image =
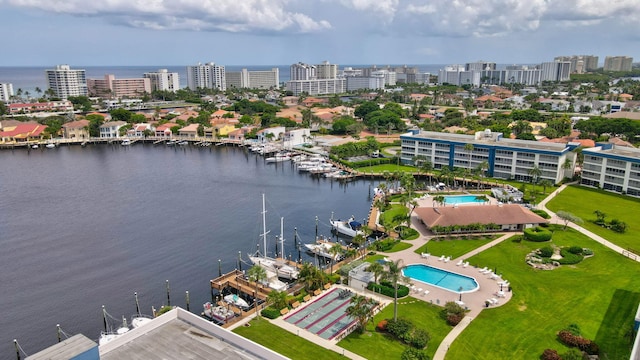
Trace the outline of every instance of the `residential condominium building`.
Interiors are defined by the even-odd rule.
[[[160,69],[156,72],[150,72],[144,73],[143,77],[150,80],[151,87],[151,91],[164,91],[175,92],[180,89],[179,74],[176,72],[170,72],[166,69]]]
[[[633,58],[626,56],[606,56],[604,63],[604,71],[631,71],[632,69]]]
[[[598,67],[598,56],[592,55],[573,55],[571,56],[559,56],[554,58],[554,61],[562,61],[560,62],[568,61],[571,63],[570,68],[570,73],[582,73],[596,70]]]
[[[337,78],[335,79],[323,79],[301,80],[291,80],[286,83],[286,90],[292,92],[295,97],[303,93],[310,95],[340,94],[346,91],[346,78]]]
[[[610,144],[606,144],[592,148],[586,148],[582,151],[584,158],[581,179],[581,185],[599,188],[606,190],[623,193],[640,198],[640,149],[629,147],[620,147]]]
[[[336,64],[331,64],[327,61],[323,61],[322,64],[315,65],[316,69],[316,77],[319,79],[333,79],[337,78],[338,72],[338,65]]]
[[[540,77],[540,81],[553,81],[551,82],[568,81],[570,78],[570,74],[571,62],[567,61],[554,61],[552,62],[543,62],[540,66],[541,72]]]
[[[546,143],[524,140],[515,140],[504,138],[502,133],[495,133],[488,130],[478,132],[474,135],[469,135],[421,131],[417,130],[400,136],[402,146],[401,155],[401,161],[408,164],[413,163],[416,156],[423,156],[433,165],[434,169],[449,168],[477,169],[486,166],[486,176],[529,182],[534,179],[530,169],[536,168],[540,170],[540,174],[537,180],[548,180],[555,184],[572,175],[572,170],[575,163],[576,155],[566,144]]]
[[[9,101],[14,94],[13,89],[13,85],[10,83],[0,83],[0,101],[7,102]]]
[[[70,96],[84,96],[88,95],[86,76],[85,70],[81,69],[72,69],[67,65],[57,65],[55,69],[49,69],[45,71],[48,87],[54,92],[55,96],[64,99],[68,98]]]
[[[226,87],[229,88],[234,87],[239,89],[243,88],[258,89],[278,89],[280,81],[279,78],[279,68],[272,68],[271,70],[261,71],[250,71],[244,68],[240,71],[226,71]]]
[[[88,95],[106,98],[141,98],[145,93],[150,94],[151,92],[151,83],[149,78],[138,78],[116,79],[115,75],[109,74],[104,76],[104,79],[87,79]]]
[[[290,80],[294,81],[301,80],[310,80],[317,79],[317,70],[315,65],[311,65],[299,62],[290,66]]]
[[[225,67],[211,62],[212,63],[203,64],[199,63],[194,66],[187,66],[187,85],[189,89],[194,90],[201,88],[217,89],[222,91],[226,91],[226,80]]]

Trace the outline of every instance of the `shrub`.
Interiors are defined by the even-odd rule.
[[[422,329],[414,329],[409,342],[410,345],[418,349],[424,349],[427,345],[430,339],[430,336],[428,332]]]
[[[387,331],[391,334],[397,338],[402,340],[409,339],[413,325],[409,320],[404,319],[400,319],[395,320],[391,319],[387,321]]]
[[[525,239],[530,241],[537,242],[543,242],[551,240],[552,235],[551,231],[538,226],[533,228],[528,228],[524,230],[524,235]]]
[[[403,352],[401,355],[401,360],[430,360],[429,356],[424,351],[409,347],[407,347]]]
[[[565,330],[569,331],[569,332],[575,336],[579,336],[581,335],[581,331],[578,325],[576,324],[570,324]]]
[[[545,219],[550,219],[551,217],[546,211],[539,209],[532,209],[531,211],[536,214],[540,216]]]
[[[261,311],[261,315],[266,318],[271,319],[275,319],[279,317],[281,315],[279,310],[276,309],[272,307],[267,307]]]
[[[463,314],[448,314],[446,320],[449,325],[454,326],[455,326],[460,323],[464,316]]]
[[[562,360],[581,360],[583,359],[583,355],[581,351],[575,348],[572,348],[562,355]]]
[[[583,255],[585,256],[589,256],[594,254],[593,250],[592,250],[588,248],[584,248],[583,251]]]
[[[367,287],[367,289],[380,294],[393,298],[395,291],[392,284],[388,282],[381,282],[380,284],[370,283]],[[409,288],[403,285],[398,284],[398,293],[397,291],[398,298],[406,297],[409,293]]]
[[[579,246],[572,246],[567,249],[568,251],[569,252],[573,254],[582,254],[583,252],[583,248]]]
[[[540,358],[542,360],[562,360],[557,351],[552,349],[545,349],[543,353]]]
[[[554,253],[554,249],[550,246],[546,246],[542,248],[540,248],[538,252],[541,257],[546,258],[550,258]]]
[[[378,241],[374,243],[374,246],[375,250],[379,251],[384,252],[391,250],[395,244],[399,242],[399,240],[391,239],[393,238],[389,238],[387,239]]]
[[[382,320],[377,324],[376,329],[381,332],[386,332],[387,330],[388,321],[386,320]]]
[[[584,259],[583,258],[582,254],[577,254],[571,253],[568,249],[564,248],[563,247],[560,251],[562,258],[558,260],[558,263],[565,265],[571,265],[576,264],[582,261]]]

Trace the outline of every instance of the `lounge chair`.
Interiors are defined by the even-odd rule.
[[[466,262],[464,262],[463,266],[464,268],[468,267],[469,263],[468,261]]]
[[[487,267],[483,267],[485,268],[479,270],[480,273],[484,273],[488,270]]]
[[[425,296],[429,294],[431,292],[429,290],[425,290],[423,294],[425,295]]]
[[[449,256],[447,257],[443,260],[446,264],[447,263],[451,260],[451,257]]]
[[[455,264],[457,265],[455,266],[461,266],[463,263],[463,261],[461,260]]]
[[[430,257],[430,253],[422,253],[421,256],[423,258],[428,258]]]
[[[445,260],[445,256],[443,255],[437,260],[440,261],[444,261]]]
[[[499,300],[495,298],[491,298],[490,301],[491,303],[495,305],[499,303]]]
[[[498,279],[499,277],[500,276],[494,273],[491,273],[491,274],[490,278],[493,279]]]

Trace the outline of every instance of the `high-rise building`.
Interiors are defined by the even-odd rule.
[[[86,73],[84,69],[72,69],[67,65],[57,65],[55,69],[49,69],[45,71],[47,79],[48,87],[54,92],[55,96],[65,99],[71,96],[86,96],[88,93],[86,77]]]
[[[12,83],[0,83],[0,101],[7,102],[8,102],[13,95],[14,95]]]
[[[632,57],[624,56],[606,56],[604,63],[604,71],[631,71],[632,67],[633,59]]]
[[[471,63],[466,63],[465,66],[465,70],[468,71],[479,71],[492,70],[496,70],[496,63],[492,62],[478,61],[477,62]]]
[[[168,91],[173,92],[177,91],[180,87],[179,80],[179,74],[176,72],[170,72],[166,69],[160,69],[156,72],[148,72],[143,75],[144,78],[150,79],[151,87],[151,91]]]
[[[226,84],[227,88],[234,87],[239,89],[243,88],[260,89],[278,89],[280,84],[279,75],[279,68],[272,68],[271,70],[261,71],[250,71],[245,68],[240,71],[226,71]]]
[[[554,58],[554,61],[559,61],[561,62],[568,61],[571,63],[570,68],[570,73],[582,73],[596,70],[598,67],[598,56],[592,55],[573,55],[571,56],[559,56]]]
[[[336,64],[331,64],[327,61],[323,61],[322,64],[315,65],[316,69],[316,75],[318,79],[333,79],[337,78],[338,70],[338,65]]]
[[[466,67],[461,65],[451,65],[439,70],[438,79],[438,83],[442,84],[447,83],[453,85],[460,86],[467,85],[479,87],[481,82],[482,71],[478,70],[466,70],[465,71]]]
[[[105,75],[103,79],[87,79],[88,92],[90,96],[122,98],[124,97],[131,98],[141,98],[145,93],[150,94],[151,92],[151,88],[150,79],[146,78],[115,79],[115,75]]]
[[[571,62],[567,61],[555,61],[551,62],[545,62],[540,65],[541,74],[540,77],[540,81],[552,81],[556,82],[561,81],[568,81],[570,78],[570,72]]]
[[[295,97],[302,93],[306,93],[313,96],[316,95],[339,94],[346,92],[346,78],[336,78],[334,79],[322,79],[300,80],[292,80],[287,82],[286,85],[287,90],[292,92]]]
[[[294,81],[299,80],[308,80],[317,79],[317,70],[315,65],[311,65],[299,62],[290,66],[290,80]]]
[[[187,66],[187,85],[189,89],[194,90],[201,88],[217,89],[222,91],[226,91],[226,80],[225,67],[221,65],[216,65],[214,62],[203,64],[199,63],[194,66]]]

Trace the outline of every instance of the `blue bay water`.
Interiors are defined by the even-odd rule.
[[[170,280],[171,304],[186,307],[185,290],[190,292],[191,311],[200,314],[203,303],[211,299],[209,280],[217,276],[219,258],[224,272],[236,268],[238,252],[246,262],[248,253],[255,251],[262,231],[261,194],[266,193],[269,252],[275,251],[274,238],[280,233],[280,217],[284,217],[285,253],[295,258],[298,254],[293,245],[293,233],[296,226],[302,242],[312,242],[315,236],[315,216],[319,218],[319,235],[331,235],[328,220],[333,210],[339,218],[354,215],[361,220],[367,216],[375,182],[357,181],[345,184],[299,173],[289,164],[266,164],[263,158],[234,147],[195,148],[172,148],[147,144],[136,144],[130,147],[115,145],[96,145],[51,149],[0,151],[0,273],[1,295],[0,358],[14,358],[13,339],[17,339],[27,353],[32,354],[56,342],[56,323],[69,334],[81,333],[96,340],[102,327],[101,304],[112,316],[129,318],[135,311],[134,292],[138,292],[142,313],[151,314],[151,306],[159,307],[167,302],[165,281]]]

